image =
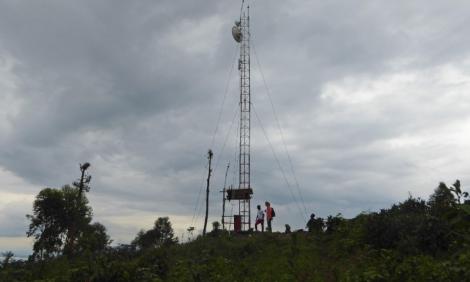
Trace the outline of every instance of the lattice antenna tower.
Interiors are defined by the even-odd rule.
[[[250,181],[251,171],[250,144],[251,122],[251,98],[250,75],[250,28],[249,5],[245,9],[242,5],[240,20],[235,22],[235,26],[232,29],[232,34],[235,40],[240,45],[240,55],[238,63],[238,67],[240,76],[240,96],[239,105],[240,109],[239,138],[239,185],[237,189],[229,189],[227,192],[227,200],[237,200],[239,208],[238,212],[238,221],[235,214],[234,229],[237,230],[237,220],[239,225],[238,229],[242,231],[250,230],[251,226],[251,217],[250,202],[253,192]]]

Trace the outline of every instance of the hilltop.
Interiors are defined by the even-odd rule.
[[[180,243],[158,231],[158,226],[169,225],[167,218],[157,220],[154,229],[139,233],[131,245],[108,247],[102,250],[87,250],[74,256],[58,255],[39,260],[4,262],[0,274],[0,281],[470,281],[470,201],[465,199],[465,193],[456,193],[454,186],[448,187],[442,182],[427,201],[411,197],[379,212],[363,213],[352,219],[344,219],[339,215],[317,220],[318,225],[312,226],[310,232],[296,231],[289,233],[255,233],[235,234],[215,228],[205,237],[199,237],[190,242]]]

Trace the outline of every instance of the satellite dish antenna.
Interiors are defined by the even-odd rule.
[[[236,21],[234,26],[232,28],[232,35],[234,39],[236,42],[240,43],[242,39],[242,34],[240,25],[240,21]]]

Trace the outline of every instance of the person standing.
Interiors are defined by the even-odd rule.
[[[257,215],[255,225],[255,230],[258,231],[257,227],[259,223],[260,225],[261,223],[261,229],[263,233],[264,231],[264,213],[262,209],[261,211],[261,206],[259,205],[257,205]]]
[[[308,228],[308,232],[314,232],[316,226],[316,222],[315,215],[313,212],[310,217],[310,220],[307,222],[306,227]]]
[[[310,219],[307,223],[306,227],[308,228],[308,232],[313,233],[321,232],[323,231],[324,223],[322,218],[315,218],[315,214],[313,212],[310,217]]]
[[[271,225],[272,220],[275,215],[274,213],[274,209],[272,208],[270,203],[266,201],[265,203],[266,209],[267,228],[268,233],[269,232],[272,232],[272,223]]]

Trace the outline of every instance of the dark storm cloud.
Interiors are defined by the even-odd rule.
[[[42,187],[59,187],[78,178],[78,162],[91,161],[92,189],[89,195],[96,220],[108,223],[111,232],[123,240],[135,234],[121,235],[135,228],[116,221],[115,216],[138,216],[141,212],[163,216],[168,214],[191,218],[195,210],[201,215],[201,208],[195,206],[205,178],[206,153],[211,143],[230,68],[237,50],[229,31],[239,12],[239,1],[208,1],[50,1],[34,2],[0,1],[0,97],[13,101],[11,109],[3,107],[9,117],[0,123],[0,146],[0,165],[33,185],[21,192],[35,194]],[[468,118],[468,74],[469,40],[463,35],[469,23],[470,6],[464,2],[447,3],[439,1],[264,1],[251,1],[253,91],[253,171],[254,203],[270,200],[279,208],[278,222],[292,222],[297,227],[303,227],[304,207],[323,216],[340,212],[350,217],[364,210],[375,210],[406,197],[409,190],[425,197],[440,180],[453,181],[454,171],[462,174],[469,165],[462,161],[458,166],[456,150],[467,150],[463,143],[445,139],[455,130],[466,129],[458,122]],[[215,154],[211,199],[219,199],[227,162],[232,162],[227,183],[236,183],[236,125],[229,131],[236,110],[238,81],[236,66],[229,81],[228,95],[213,147]],[[220,213],[220,201],[211,202],[211,215],[216,221]],[[263,80],[267,82],[278,116],[273,115]],[[16,233],[22,228],[15,220],[3,223]],[[292,174],[284,144],[288,147],[296,177]],[[263,133],[264,128],[276,152],[274,157]],[[282,141],[275,119],[280,120],[284,132]],[[184,224],[199,224],[185,219]]]
[[[37,147],[42,151],[55,151],[57,146],[63,145],[69,135],[78,136],[89,130],[99,130],[105,128],[130,128],[137,120],[162,113],[169,112],[203,103],[215,93],[214,84],[219,78],[210,65],[213,49],[202,50],[198,56],[186,54],[182,48],[169,42],[168,37],[177,36],[175,28],[183,22],[188,21],[186,33],[200,28],[197,22],[212,14],[216,5],[209,5],[212,9],[204,9],[199,5],[181,3],[181,8],[171,2],[130,4],[120,3],[97,4],[93,2],[67,3],[58,1],[46,4],[10,2],[3,3],[1,24],[2,48],[18,60],[19,64],[13,71],[20,79],[18,87],[24,100],[21,111],[13,123],[18,130],[8,138],[9,144],[19,143],[24,146],[12,150],[3,157],[10,160],[3,164],[21,175],[39,182],[45,181],[48,176],[26,166],[22,156],[31,156],[37,161],[41,156],[35,156]],[[34,160],[31,166],[51,168],[51,163],[43,165]],[[56,164],[64,163],[64,159],[57,155]]]

